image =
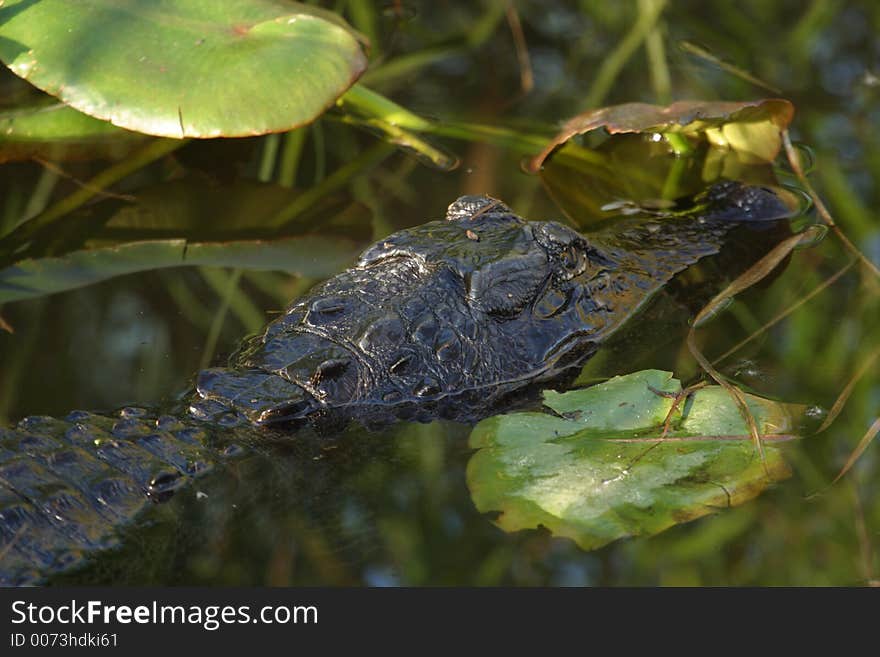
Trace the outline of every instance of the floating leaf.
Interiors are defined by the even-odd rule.
[[[621,105],[590,113],[602,117],[577,124],[585,130],[606,127],[612,134],[590,147],[563,138],[565,131],[539,156],[532,161],[550,195],[570,220],[581,228],[619,214],[641,213],[662,216],[680,200],[693,197],[718,180],[735,180],[752,185],[777,187],[777,192],[793,208],[799,203],[791,194],[778,188],[771,160],[779,148],[782,111],[771,113],[777,102],[789,107],[787,101],[763,101],[769,105],[749,106],[723,115],[721,108],[742,107],[742,103],[700,104],[689,113],[683,111],[667,116],[667,111],[683,103],[664,108],[641,104]],[[669,125],[650,125],[662,119],[669,121]],[[684,125],[676,124],[670,116],[678,118]],[[552,157],[546,156],[559,144]]]
[[[291,129],[317,118],[357,79],[367,65],[359,37],[335,14],[307,5],[279,0],[192,0],[187,2],[144,0],[40,0],[6,0],[0,8],[0,58],[13,72],[86,114],[138,132],[178,138],[255,135]]]
[[[610,134],[625,133],[648,133],[694,135],[702,133],[712,145],[730,148],[760,161],[773,161],[781,146],[781,132],[792,120],[794,109],[790,102],[782,98],[743,102],[699,101],[680,101],[664,107],[643,103],[627,103],[589,111],[567,121],[560,132],[530,163],[529,168],[534,172],[538,172],[552,152],[575,136],[603,128]]]
[[[480,512],[500,512],[495,523],[507,532],[544,526],[555,535],[569,537],[584,549],[593,549],[625,536],[651,535],[676,525],[752,499],[773,482],[788,477],[789,470],[778,447],[769,444],[765,449],[765,464],[759,459],[737,407],[722,388],[713,385],[695,392],[676,414],[668,435],[660,441],[661,427],[681,386],[668,372],[645,370],[584,389],[565,393],[545,392],[545,404],[558,415],[530,412],[494,416],[476,425],[469,444],[478,450],[468,464],[467,479],[475,505]],[[749,407],[769,443],[793,438],[793,418],[802,413],[802,408],[747,395]]]
[[[718,180],[734,180],[750,185],[773,188],[793,212],[799,200],[790,192],[780,187],[770,164],[745,164],[737,152],[703,148],[683,156],[672,154],[664,144],[635,135],[618,135],[610,138],[594,150],[568,143],[543,167],[539,175],[549,194],[570,220],[582,229],[620,215],[638,214],[665,217],[693,211],[692,201]],[[602,163],[577,158],[578,154],[586,152],[603,157]]]
[[[103,157],[119,158],[147,138],[143,135],[118,128],[107,122],[93,118],[61,103],[42,101],[34,104],[0,112],[0,163],[13,160],[21,160],[36,157],[58,161],[67,160],[93,159]]]

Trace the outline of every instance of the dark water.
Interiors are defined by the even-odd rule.
[[[880,578],[880,463],[876,446],[869,447],[844,480],[827,487],[880,412],[880,379],[876,363],[855,382],[850,398],[831,428],[788,449],[795,475],[747,505],[669,530],[658,537],[624,540],[590,553],[541,529],[506,535],[475,509],[465,481],[468,427],[451,423],[401,425],[370,434],[354,427],[331,439],[298,433],[286,447],[245,458],[226,476],[207,479],[151,510],[144,522],[126,531],[122,547],[58,581],[81,583],[356,584],[627,584],[786,585],[865,584]],[[124,276],[86,288],[2,306],[2,315],[16,333],[0,332],[0,417],[9,422],[29,414],[61,415],[73,408],[110,409],[131,403],[162,404],[186,389],[201,365],[223,362],[243,335],[255,331],[309,284],[282,273],[180,268]],[[880,259],[880,225],[875,214],[880,169],[878,9],[871,3],[748,2],[734,8],[729,3],[677,3],[665,11],[660,35],[666,50],[673,98],[750,99],[773,95],[677,48],[681,39],[697,43],[776,86],[797,106],[793,137],[811,148],[816,162],[811,177],[843,230],[876,264]],[[536,87],[523,97],[512,35],[503,13],[484,41],[477,38],[479,14],[473,3],[416,3],[408,21],[378,15],[374,64],[433,45],[454,44],[455,52],[408,76],[366,83],[429,119],[518,127],[523,133],[553,134],[556,122],[580,111],[600,66],[634,22],[637,3],[525,3],[520,12]],[[754,391],[775,398],[829,409],[880,343],[880,282],[855,265],[830,286],[722,364],[724,371]],[[438,171],[398,153],[354,179],[340,193],[343,203],[363,208],[375,236],[442,216],[447,204],[461,193],[491,193],[531,219],[557,219],[561,214],[536,177],[521,172],[522,149],[503,147],[474,135],[468,140],[437,140],[462,159],[455,172]],[[840,270],[851,257],[831,235],[817,247],[797,252],[774,280],[743,295],[700,336],[704,351],[717,356]],[[265,144],[258,139],[230,143],[195,143],[120,185],[126,194],[167,178],[171,170],[212,178],[219,193],[236,178],[257,179]],[[683,381],[697,376],[698,368],[683,343],[683,331],[668,331],[648,322],[590,361],[589,374],[600,378],[648,367],[672,369]],[[373,138],[327,118],[308,133],[296,184],[306,189],[374,143]],[[635,100],[663,102],[664,86],[653,79],[642,48],[620,69],[601,104]],[[42,173],[35,163],[4,164],[0,190],[7,218],[21,211]],[[102,163],[65,163],[65,170],[87,179]],[[56,199],[72,191],[74,184],[62,178],[53,187]]]

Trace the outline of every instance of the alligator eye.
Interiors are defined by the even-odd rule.
[[[558,259],[561,271],[560,274],[562,278],[568,280],[583,273],[587,267],[587,257],[584,249],[576,245],[569,245],[559,254]]]

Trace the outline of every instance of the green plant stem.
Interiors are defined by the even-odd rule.
[[[502,127],[446,121],[435,123],[426,120],[398,105],[389,99],[357,83],[337,101],[337,105],[350,116],[338,120],[353,123],[375,117],[381,118],[386,122],[402,129],[472,142],[476,140],[484,140],[496,145],[503,146],[524,154],[536,152],[545,146],[550,135],[531,134]]]
[[[506,3],[495,0],[486,3],[486,10],[484,14],[471,24],[471,29],[465,36],[468,46],[472,49],[476,48],[486,42],[494,34],[497,29],[498,25],[505,16],[506,7]]]
[[[50,168],[44,167],[24,211],[21,224],[30,217],[36,216],[45,209],[51,196],[53,190],[58,181],[59,175],[57,171]]]
[[[455,169],[459,163],[458,158],[433,145],[409,131],[403,129],[397,126],[378,119],[355,119],[344,115],[343,122],[363,127],[374,132],[381,134],[386,141],[412,152],[427,163],[446,172]]]
[[[370,44],[371,58],[377,58],[381,56],[381,42],[379,38],[378,25],[378,18],[376,12],[378,4],[371,2],[364,2],[364,0],[349,0],[347,4],[347,9],[352,23],[355,28],[366,36]]]
[[[362,153],[349,163],[341,167],[325,178],[317,185],[307,190],[278,212],[270,221],[271,225],[281,226],[293,221],[304,211],[326,195],[342,187],[355,176],[366,172],[390,155],[394,147],[384,142],[379,142]]]
[[[419,131],[428,131],[432,123],[420,117],[382,95],[360,84],[355,84],[337,100],[337,106],[345,112],[360,116],[374,118],[380,118],[387,123],[401,128]]]
[[[174,273],[160,270],[164,289],[168,294],[177,308],[181,316],[185,318],[194,326],[202,330],[208,330],[212,321],[212,314],[200,296],[191,291],[184,278]]]
[[[320,120],[311,126],[312,139],[314,148],[314,185],[320,184],[326,175],[326,156],[323,127]]]
[[[693,148],[686,137],[679,133],[670,131],[663,133],[663,136],[675,154],[680,156],[684,156],[693,152]]]
[[[233,269],[227,278],[223,272],[206,268],[201,268],[201,272],[204,279],[218,294],[220,298],[220,306],[214,315],[206,340],[199,368],[204,369],[208,367],[213,359],[220,333],[230,306],[232,299],[235,293],[243,270]]]
[[[674,200],[679,194],[679,184],[686,173],[688,162],[686,158],[682,157],[678,157],[673,160],[668,173],[664,181],[660,196],[661,199]]]
[[[278,179],[279,184],[290,189],[295,186],[297,173],[300,159],[306,136],[306,128],[300,128],[285,134],[281,158],[280,169]]]
[[[274,171],[277,155],[280,145],[280,135],[276,133],[265,136],[263,140],[263,149],[257,177],[260,182],[267,182],[271,181]]]
[[[360,79],[360,83],[380,86],[392,84],[408,76],[433,63],[462,54],[466,54],[468,50],[462,47],[439,47],[425,49],[417,52],[397,57],[386,62],[374,68],[370,68]]]
[[[243,270],[237,268],[232,270],[227,274],[222,270],[211,268],[199,268],[203,278],[218,295],[221,301],[221,305],[214,316],[210,327],[201,361],[201,368],[208,367],[213,359],[220,333],[227,314],[230,309],[246,331],[251,332],[259,330],[265,323],[264,315],[240,288]]]
[[[639,4],[639,15],[631,29],[618,44],[614,50],[606,57],[601,65],[584,103],[584,109],[591,109],[600,105],[612,87],[617,76],[638,47],[643,43],[661,15],[667,0],[648,0]]]
[[[671,102],[671,78],[667,62],[661,25],[658,20],[650,30],[645,41],[646,52],[653,89],[656,100],[659,104],[666,105]],[[657,0],[639,0],[640,13],[649,12]]]

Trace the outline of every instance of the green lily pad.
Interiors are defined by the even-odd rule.
[[[668,528],[752,499],[773,483],[790,475],[777,442],[794,439],[794,419],[802,413],[802,407],[745,395],[766,441],[763,463],[734,402],[720,386],[709,386],[695,392],[676,414],[669,433],[660,440],[661,428],[673,402],[671,395],[681,391],[680,383],[668,372],[645,370],[584,389],[565,393],[545,392],[545,404],[557,414],[526,412],[496,416],[480,422],[471,433],[470,445],[477,449],[467,467],[467,480],[475,506],[481,512],[498,512],[494,522],[507,532],[543,526],[556,535],[570,538],[587,551],[623,537],[655,534]]]
[[[86,114],[138,132],[177,138],[257,135],[294,128],[318,117],[358,78],[367,65],[360,37],[335,14],[307,5],[279,0],[78,0],[8,0],[0,5],[0,58],[14,73]]]

